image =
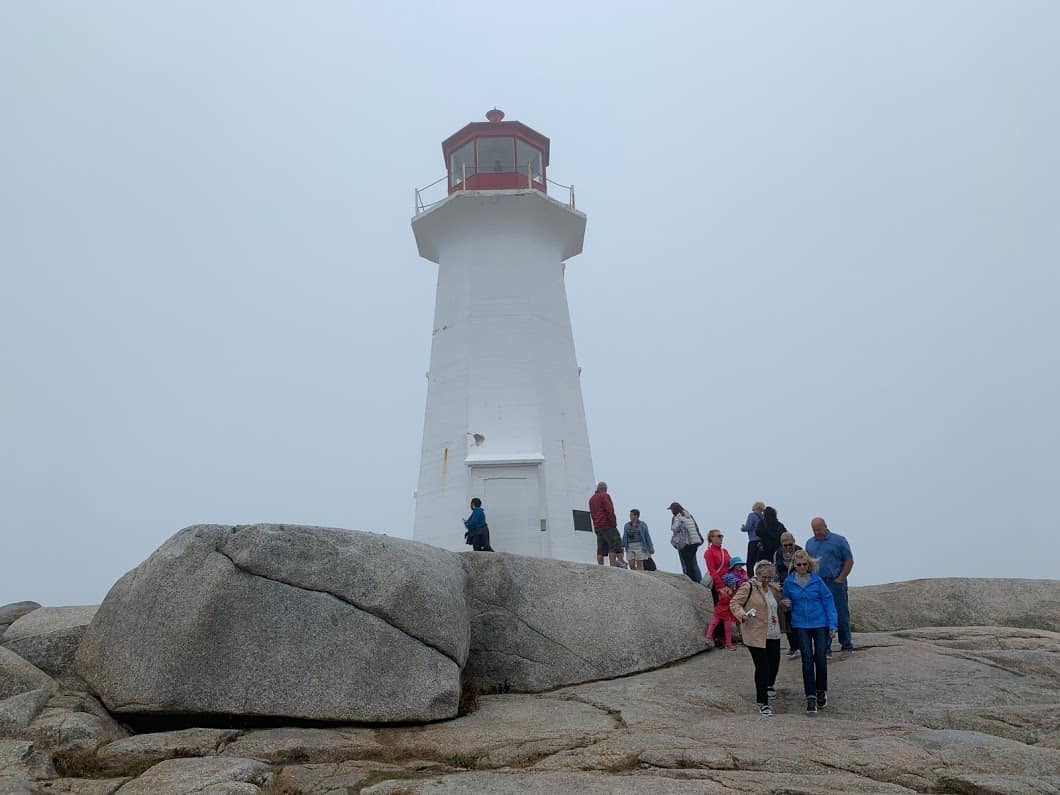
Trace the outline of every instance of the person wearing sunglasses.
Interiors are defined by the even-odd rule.
[[[783,606],[790,608],[790,624],[798,635],[798,642],[801,659],[807,714],[814,714],[821,708],[826,706],[828,683],[826,654],[830,640],[837,632],[838,619],[834,600],[828,586],[816,573],[817,561],[803,549],[794,553],[791,570],[783,584]]]
[[[782,585],[791,569],[795,552],[803,549],[796,543],[794,535],[786,531],[780,535],[780,545],[773,556],[774,570],[774,580]],[[790,626],[787,633],[788,646],[787,659],[794,658],[798,653],[798,636]]]
[[[714,606],[718,605],[720,597],[723,593],[727,601],[735,590],[726,584],[724,579],[729,573],[731,558],[730,554],[722,545],[724,536],[720,529],[710,529],[707,536],[708,545],[703,556],[706,567],[711,583],[711,593]],[[723,626],[717,626],[711,638],[708,634],[706,641],[709,647],[715,645],[727,645],[724,635]]]

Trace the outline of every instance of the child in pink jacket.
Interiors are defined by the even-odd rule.
[[[732,643],[732,632],[735,619],[730,608],[730,603],[733,595],[737,589],[737,577],[730,572],[721,577],[726,587],[718,592],[718,599],[714,609],[713,616],[705,631],[705,639],[708,649],[714,648],[713,634],[719,622],[723,622],[725,642],[725,647],[730,650],[735,650],[736,646]]]

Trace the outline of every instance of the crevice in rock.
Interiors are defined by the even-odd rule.
[[[567,695],[559,696],[557,700],[570,701],[574,701],[589,706],[606,714],[611,718],[615,725],[614,729],[627,729],[628,725],[625,720],[620,709],[615,708],[581,697],[575,693]]]
[[[514,652],[484,647],[471,647],[477,654],[498,655],[515,658],[525,662],[548,667],[553,666],[553,661],[549,660],[539,660],[519,654]]]
[[[480,603],[492,608],[505,616],[509,616],[517,621],[531,631],[547,641],[565,650],[573,656],[588,665],[592,665],[591,661],[559,641],[551,637],[532,625],[516,613],[509,608],[502,605],[498,605],[484,600],[476,596],[469,596],[467,601]]]
[[[910,787],[909,777],[920,778],[922,783],[918,783],[917,788],[930,787],[935,783],[933,779],[910,772],[896,771],[896,775],[890,776],[874,774],[870,771],[858,769],[828,762],[819,758],[814,758],[810,761],[825,768],[879,783]],[[935,791],[933,790],[921,789],[920,791]]]
[[[249,576],[255,577],[307,592],[327,595],[346,605],[376,618],[415,641],[434,650],[452,661],[458,668],[462,667],[456,658],[450,653],[439,647],[435,644],[414,635],[403,628],[394,624],[383,614],[355,603],[331,591],[304,586],[276,577],[267,576],[261,573],[249,570],[238,563],[219,547],[216,552],[224,557],[239,571]]]

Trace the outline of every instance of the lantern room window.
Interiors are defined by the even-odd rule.
[[[510,137],[481,137],[476,140],[478,155],[478,171],[486,173],[510,173],[515,172],[515,140]]]
[[[540,182],[542,181],[542,154],[540,150],[525,142],[517,139],[516,143],[517,165],[517,171],[521,174],[527,174],[528,168],[533,180]]]
[[[474,143],[470,142],[456,149],[451,156],[451,168],[450,170],[452,185],[458,185],[462,183],[465,177],[470,178],[476,173],[474,155]]]

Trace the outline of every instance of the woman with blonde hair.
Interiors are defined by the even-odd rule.
[[[741,531],[747,533],[747,564],[749,572],[753,573],[753,566],[760,557],[760,539],[758,531],[762,523],[766,503],[757,500],[752,506],[751,512],[749,513],[745,522],[741,527]]]
[[[741,636],[753,659],[756,694],[760,715],[773,716],[773,709],[768,700],[776,697],[774,686],[780,663],[780,639],[786,623],[780,586],[773,581],[773,563],[766,560],[760,560],[754,566],[754,578],[742,584],[730,603],[730,609],[734,617],[741,625]]]
[[[807,713],[814,714],[827,704],[827,663],[826,654],[829,644],[829,638],[837,636],[838,618],[833,598],[826,584],[816,573],[817,561],[804,550],[799,550],[792,556],[792,568],[783,585],[783,602],[791,611],[791,624],[797,635],[801,658]]]

